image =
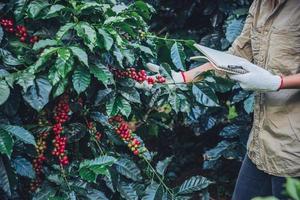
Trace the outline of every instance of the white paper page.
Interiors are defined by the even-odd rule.
[[[223,68],[219,70],[223,70],[229,67],[227,66],[235,66],[240,64],[238,63],[250,63],[248,60],[240,57],[236,56],[220,51],[209,48],[198,44],[193,45],[202,53],[212,62],[217,66],[215,67],[219,67]]]

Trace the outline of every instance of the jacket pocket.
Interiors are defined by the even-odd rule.
[[[294,74],[298,72],[300,68],[300,32],[295,30],[299,29],[292,26],[281,27],[280,29],[276,27],[272,27],[270,37],[269,44],[268,59],[267,64],[275,73],[280,74],[289,75]]]

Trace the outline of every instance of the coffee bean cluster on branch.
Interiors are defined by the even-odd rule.
[[[115,132],[120,136],[123,141],[127,143],[128,147],[133,153],[133,154],[137,156],[142,157],[144,152],[147,151],[145,147],[143,146],[142,145],[140,140],[135,137],[130,128],[128,124],[121,115],[117,115],[109,119],[109,122],[114,125],[115,125]]]
[[[165,83],[166,79],[164,77],[160,75],[152,76],[148,76],[145,70],[142,70],[138,71],[134,68],[129,68],[125,70],[115,69],[113,69],[113,71],[116,77],[119,78],[130,78],[140,83],[147,81],[149,85],[150,84],[161,83]]]
[[[69,103],[69,97],[65,94],[60,100],[55,108],[54,112],[55,112],[54,118],[55,122],[52,129],[54,133],[55,137],[54,136],[53,142],[54,148],[52,152],[52,155],[56,156],[59,160],[60,165],[64,166],[69,164],[69,160],[65,150],[66,149],[67,141],[67,137],[62,135],[63,129],[63,125],[69,118],[68,114],[70,110]]]
[[[45,154],[46,148],[47,150],[46,140],[49,134],[48,132],[44,132],[38,135],[36,150],[37,151],[37,155],[35,159],[33,161],[33,167],[35,172],[36,178],[30,184],[30,190],[33,192],[39,187],[42,181],[42,170],[43,164],[46,160]]]
[[[15,25],[15,23],[13,19],[2,19],[1,18],[0,23],[6,32],[10,33],[14,33],[16,37],[18,37],[20,41],[24,43],[27,41],[28,41],[32,44],[33,44],[39,40],[38,36],[33,36],[29,37],[29,35],[27,29],[24,25]]]
[[[87,122],[87,127],[92,136],[96,141],[100,141],[102,137],[102,133],[98,131],[97,130],[95,123],[90,121],[91,122]]]

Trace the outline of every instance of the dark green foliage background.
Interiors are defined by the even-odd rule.
[[[122,69],[134,66],[137,70],[144,69],[147,62],[161,64],[161,74],[170,78],[170,70],[187,70],[202,63],[189,61],[189,57],[199,53],[192,46],[194,41],[217,49],[226,50],[241,31],[250,1],[170,1],[148,1],[149,5],[139,1],[118,1],[111,0],[83,1],[45,1],[37,0],[29,1],[19,0],[0,3],[1,17],[13,17],[20,24],[25,24],[32,35],[38,35],[41,41],[32,46],[20,42],[12,35],[0,32],[0,92],[0,172],[1,199],[96,199],[141,199],[146,200],[175,199],[209,199],[209,195],[216,199],[230,198],[239,166],[245,152],[246,142],[251,125],[253,104],[253,95],[240,89],[238,85],[207,72],[203,81],[187,85],[156,85],[149,91],[135,88],[132,80],[115,78],[107,68],[112,67]],[[40,133],[51,128],[47,125],[38,125],[38,119],[44,117],[51,121],[52,112],[59,96],[67,91],[73,100],[71,119],[65,126],[66,130],[64,134],[69,137],[68,155],[72,161],[63,174],[55,159],[50,156],[43,169],[45,173],[44,182],[36,193],[29,193],[27,187],[34,175],[31,162],[35,156],[34,143]],[[127,121],[140,123],[135,132],[149,151],[142,159],[132,155],[124,143],[115,135],[114,130],[107,122],[108,118],[118,113],[124,115]],[[87,118],[97,123],[97,129],[106,135],[100,144],[102,151],[96,145],[88,131],[84,122]],[[75,101],[80,97],[84,100],[84,107],[80,108]]]

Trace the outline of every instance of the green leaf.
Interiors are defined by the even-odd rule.
[[[38,111],[40,111],[49,101],[49,97],[52,87],[48,80],[46,78],[42,77],[36,79],[33,85],[29,87],[25,93],[23,93],[23,97],[26,102],[33,108]]]
[[[21,86],[22,86],[24,92],[26,92],[30,86],[34,85],[34,81],[35,77],[34,74],[23,71],[20,75],[19,73],[17,79],[16,77],[17,83]]]
[[[97,35],[95,29],[87,22],[79,22],[75,27],[76,32],[77,30],[77,35],[82,38],[86,46],[88,46],[91,51],[93,52],[93,50],[97,45]]]
[[[239,19],[233,18],[233,19],[226,22],[227,24],[226,31],[225,36],[226,34],[226,38],[231,44],[234,41],[237,36],[239,36],[244,26],[244,20],[243,18]]]
[[[92,160],[86,160],[80,163],[80,168],[83,167],[89,167],[98,165],[105,166],[112,166],[112,164],[113,164],[118,160],[112,156],[100,156]]]
[[[123,198],[127,200],[138,200],[138,196],[137,193],[132,186],[133,185],[130,185],[124,182],[123,182],[119,183],[119,184],[117,188]]]
[[[183,194],[187,194],[202,190],[208,187],[211,183],[207,178],[200,176],[193,176],[187,180],[181,185],[177,194],[181,195]]]
[[[244,110],[249,114],[253,112],[254,108],[254,105],[255,99],[253,94],[251,95],[243,102],[244,106]]]
[[[64,48],[60,48],[57,52],[58,52],[58,56],[56,60],[55,65],[51,67],[48,75],[48,79],[50,80],[52,85],[55,85],[62,80],[65,79],[72,70],[74,66],[74,61],[72,56],[71,58],[71,54],[69,49]]]
[[[292,200],[300,200],[300,180],[298,180],[294,178],[287,178],[286,189],[288,195],[294,199]]]
[[[0,152],[3,154],[5,154],[9,156],[10,158],[13,148],[13,144],[14,142],[10,134],[6,131],[2,129],[0,129]]]
[[[236,118],[238,115],[237,110],[236,112],[236,107],[234,105],[232,106],[229,105],[228,108],[228,113],[227,118],[228,120],[232,120]]]
[[[121,106],[120,99],[121,98],[111,98],[109,102],[106,103],[106,112],[109,116],[113,116],[117,115],[119,111],[119,107]]]
[[[86,167],[82,167],[79,171],[79,174],[82,179],[87,181],[90,182],[94,182],[95,184],[97,176],[91,169],[90,169]]]
[[[164,176],[166,170],[168,166],[172,160],[173,157],[168,157],[163,160],[158,162],[156,166],[156,170],[160,175]]]
[[[40,55],[38,60],[31,66],[30,67],[31,73],[35,73],[41,70],[39,69],[44,66],[49,59],[58,49],[57,47],[50,47],[46,49],[45,48],[42,54]]]
[[[27,9],[27,13],[29,17],[34,19],[35,17],[36,19],[38,15],[39,15],[42,10],[48,6],[49,6],[49,3],[47,1],[41,0],[34,0],[36,1],[33,1],[28,5]]]
[[[111,96],[112,98],[113,92],[114,91],[110,88],[108,88],[103,90],[99,90],[98,89],[97,94],[95,98],[95,102],[94,105],[96,105],[96,106],[104,102],[105,101],[107,101]]]
[[[72,190],[69,194],[69,196],[70,200],[76,200],[77,199],[76,196],[75,192],[73,191]]]
[[[155,11],[155,9],[150,5],[142,1],[134,1],[136,2],[132,5],[137,8],[136,11],[137,12],[145,18],[148,19],[152,18],[151,17],[151,13],[154,13]]]
[[[179,71],[180,70],[185,71],[185,63],[186,55],[185,55],[183,46],[179,43],[175,42],[171,48],[171,58],[173,63]]]
[[[0,83],[0,105],[2,105],[8,98],[10,94],[10,89],[6,82],[7,81],[1,80]]]
[[[110,16],[112,17],[108,17],[104,22],[104,25],[112,25],[118,23],[124,22],[127,18],[126,17],[118,16]]]
[[[219,105],[218,99],[215,93],[208,87],[204,85],[200,84],[194,84],[192,87],[192,91],[196,99],[196,101],[202,105],[209,107],[214,107],[219,106],[218,103]]]
[[[48,19],[59,15],[60,11],[64,10],[65,6],[58,4],[54,4],[56,5],[52,5],[49,10],[47,14],[45,14],[47,15],[42,18],[47,19]]]
[[[229,147],[230,146],[230,142],[227,141],[227,140],[223,140],[216,145],[218,146],[216,146],[211,149],[210,149],[204,153],[203,158],[204,156],[204,160],[216,160],[220,158]]]
[[[154,182],[153,182],[149,185],[148,185],[145,191],[145,195],[143,196],[142,200],[162,200],[163,192],[162,188],[158,183]]]
[[[115,163],[117,171],[121,174],[128,178],[133,180],[134,181],[142,180],[141,172],[139,168],[137,166],[133,161],[125,158],[121,158]]]
[[[61,79],[65,79],[72,70],[74,66],[73,63],[74,63],[72,58],[68,60],[65,61],[59,58],[58,57],[55,64],[56,72],[58,73],[58,77]],[[51,83],[54,85],[55,85],[54,81],[53,80],[49,79],[54,82]]]
[[[0,48],[0,58],[4,64],[8,65],[13,66],[21,65],[22,63],[16,58],[8,51],[4,49]]]
[[[133,65],[134,65],[135,60],[136,58],[135,59],[135,55],[133,51],[134,50],[126,49],[124,51],[123,49],[123,54],[126,59],[128,63],[128,64]]]
[[[67,88],[68,83],[68,79],[64,79],[58,82],[58,83],[54,88],[53,90],[52,88],[53,94],[52,92],[53,97],[56,97],[64,93],[66,86]]]
[[[15,20],[18,21],[19,21],[24,18],[25,9],[25,5],[27,1],[28,0],[15,0],[14,3],[14,9],[13,13],[14,11]]]
[[[52,85],[55,86],[62,80],[60,79],[64,80],[63,79],[56,68],[56,66],[52,66],[54,67],[51,67],[49,71],[48,78],[51,82]],[[63,68],[64,68],[63,64],[62,67]],[[56,62],[57,64],[59,63],[57,62]]]
[[[61,40],[62,38],[69,30],[74,28],[76,24],[74,23],[68,23],[63,26],[61,26],[59,30],[56,34],[56,38],[57,40]]]
[[[3,162],[3,160],[0,156],[0,187],[6,194],[6,195],[10,197],[11,195],[12,188],[11,190],[11,188],[9,179],[7,170]]]
[[[89,67],[88,60],[88,56],[86,52],[82,49],[78,47],[72,46],[74,47],[69,47],[74,55],[78,58],[78,60],[88,67]]]
[[[27,159],[20,157],[15,157],[17,158],[13,159],[12,163],[18,175],[24,176],[32,179],[35,178],[35,173],[33,169],[32,165]]]
[[[44,48],[48,46],[54,46],[58,44],[56,40],[48,39],[44,39],[46,40],[40,40],[34,44],[33,49],[34,50],[39,50]]]
[[[118,5],[116,5],[112,7],[112,11],[113,11],[117,14],[121,13],[122,12],[127,9],[128,9],[128,6],[126,6],[122,4]]]
[[[105,85],[112,83],[113,83],[113,77],[112,73],[108,70],[108,68],[100,63],[95,64],[97,65],[92,65],[90,68],[90,72],[100,81]]]
[[[4,34],[2,27],[0,27],[0,42],[1,44]]]
[[[93,160],[86,160],[80,163],[79,172],[80,176],[84,179],[91,182],[95,182],[96,179],[98,174],[107,174],[107,171],[109,167],[113,165],[116,161],[116,160],[114,157],[110,156],[101,156]]]
[[[42,185],[41,189],[34,193],[33,196],[32,200],[50,200],[51,197],[55,196],[56,190],[47,183]]]
[[[86,68],[82,67],[79,66],[74,72],[73,76],[72,77],[73,86],[77,93],[79,94],[85,91],[89,85],[91,81],[91,77],[89,72]]]
[[[105,195],[104,193],[98,190],[94,189],[89,189],[91,190],[88,190],[86,197],[90,200],[109,200]]]
[[[242,127],[235,124],[232,124],[231,122],[231,124],[225,127],[220,131],[219,135],[225,138],[233,138],[238,136],[245,131],[243,129]]]
[[[66,62],[70,59],[71,55],[71,53],[69,49],[65,48],[60,48],[57,50],[58,58],[59,58],[63,61]]]
[[[122,96],[128,100],[128,101],[136,103],[141,103],[140,96],[140,95],[136,88],[134,87],[124,87],[120,92]]]
[[[104,44],[105,49],[108,51],[110,50],[114,42],[113,38],[111,37],[109,33],[107,33],[104,29],[100,29],[99,27],[98,32],[102,37]]]
[[[121,68],[122,67],[123,69],[123,62],[124,56],[119,48],[115,46],[114,49],[113,54],[115,57],[117,61]]]
[[[279,200],[275,197],[270,197],[272,196],[268,197],[256,197],[250,200]]]
[[[179,111],[184,112],[188,112],[190,109],[189,104],[185,96],[181,94],[175,93],[171,93],[168,98],[168,101],[172,107],[172,108],[177,114]]]
[[[143,45],[137,44],[133,44],[130,46],[134,46],[133,47],[138,49],[142,52],[143,52],[152,56],[154,56],[152,50],[150,48]]]
[[[231,80],[220,77],[214,76],[215,77],[209,76],[205,78],[205,82],[214,90],[218,92],[224,93],[227,92],[231,91],[234,84]]]
[[[125,99],[121,99],[121,104],[120,111],[124,116],[128,117],[130,115],[131,111],[131,107],[130,103],[126,100]]]
[[[8,132],[16,137],[20,140],[24,142],[25,143],[29,144],[36,145],[34,136],[28,131],[20,126],[8,125],[1,124],[0,127],[0,129],[2,129]]]

